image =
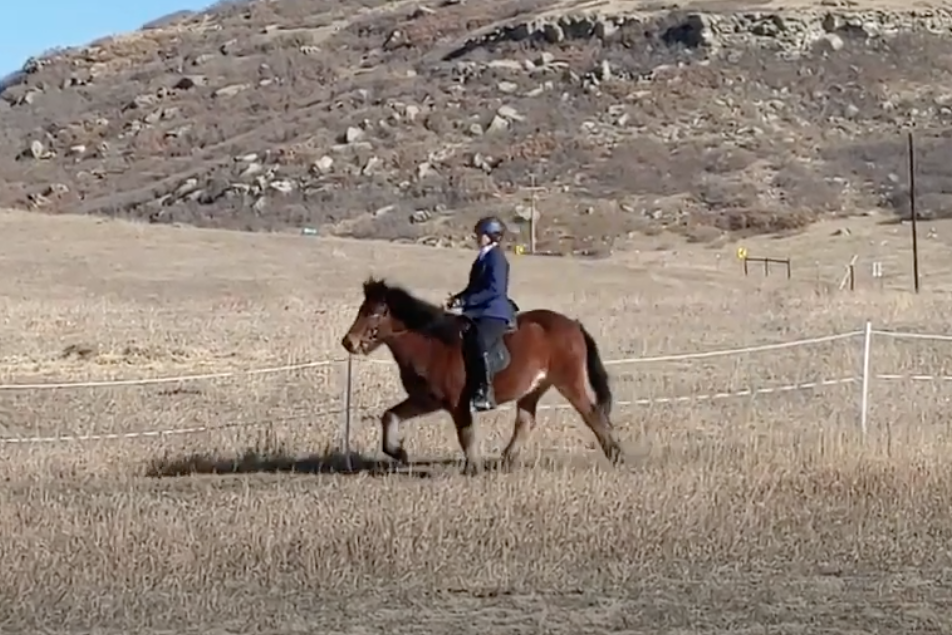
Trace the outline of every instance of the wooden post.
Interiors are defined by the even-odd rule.
[[[854,254],[850,261],[846,266],[846,269],[839,285],[839,290],[842,291],[849,282],[850,284],[850,290],[853,290],[853,284],[855,283],[854,276],[854,268],[858,258],[858,254]]]
[[[530,206],[529,233],[529,253],[535,254],[537,250],[537,213],[536,192],[542,189],[536,185],[536,175],[530,174],[530,185],[529,189],[531,193]]]
[[[914,138],[913,131],[908,131],[908,179],[910,211],[913,264],[914,289],[917,294],[920,290],[917,230],[916,179]]]

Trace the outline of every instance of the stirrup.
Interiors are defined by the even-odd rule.
[[[473,410],[480,412],[492,410],[497,407],[491,387],[487,387],[487,390],[480,392],[478,389],[470,401],[470,405]]]
[[[485,401],[481,401],[474,399],[470,404],[472,410],[479,412],[485,412],[494,410],[497,406],[495,403],[487,399]]]

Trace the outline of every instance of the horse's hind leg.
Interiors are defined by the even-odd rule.
[[[408,457],[400,439],[399,428],[400,422],[433,413],[439,409],[439,405],[429,401],[415,400],[411,397],[391,407],[381,416],[382,438],[382,448],[384,453],[400,463],[408,464]]]
[[[556,384],[556,388],[577,411],[585,423],[594,433],[603,452],[613,465],[617,465],[623,462],[623,453],[620,445],[617,440],[609,417],[596,406],[587,393],[584,382],[586,376],[581,371],[565,379],[569,381],[561,381]]]
[[[516,416],[513,429],[513,434],[502,455],[503,466],[508,469],[512,467],[521,450],[522,446],[535,426],[536,422],[536,413],[539,400],[550,387],[547,383],[525,395],[516,402]]]

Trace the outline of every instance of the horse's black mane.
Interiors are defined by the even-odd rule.
[[[383,279],[378,280],[371,277],[363,285],[365,300],[386,303],[394,317],[410,330],[425,335],[430,335],[447,344],[458,342],[460,337],[460,324],[455,315],[446,311],[442,308],[414,296],[401,287],[389,284]]]

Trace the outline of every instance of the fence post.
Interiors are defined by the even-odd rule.
[[[342,430],[342,448],[344,455],[346,468],[348,471],[352,470],[350,444],[351,428],[352,395],[353,379],[353,355],[348,355],[346,362],[345,373],[344,400]]]
[[[870,375],[870,360],[872,333],[872,328],[871,321],[867,321],[865,327],[864,336],[862,372],[861,405],[861,416],[860,418],[861,430],[865,438],[867,434],[868,428],[869,387]]]

